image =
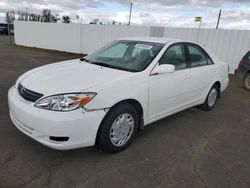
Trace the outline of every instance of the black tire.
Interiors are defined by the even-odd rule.
[[[198,106],[201,107],[199,108],[205,111],[209,111],[213,109],[216,103],[219,96],[219,89],[217,85],[215,85],[217,84],[213,85],[209,92],[205,101],[202,105]],[[215,101],[212,106],[209,102],[209,97],[210,93],[215,91],[215,89],[217,94],[216,95]]]
[[[247,73],[245,76],[243,81],[244,87],[246,90],[250,91],[250,73]]]
[[[97,143],[100,148],[104,151],[113,153],[116,152],[120,151],[126,148],[131,142],[134,138],[137,132],[139,124],[139,114],[135,107],[132,106],[132,105],[125,103],[119,104],[121,105],[116,106],[110,110],[104,119],[98,132],[97,139]],[[120,116],[126,113],[130,114],[133,118],[134,122],[134,128],[132,133],[130,137],[127,142],[123,145],[121,146],[117,146],[113,144],[110,137],[110,133],[113,122]]]

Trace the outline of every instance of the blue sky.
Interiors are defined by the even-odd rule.
[[[250,29],[250,4],[249,0],[156,0],[152,1],[148,0],[133,0],[132,25],[151,25],[173,27],[198,27],[198,23],[194,23],[194,16],[202,16],[202,27],[211,28],[215,27],[219,10],[222,9],[221,28],[232,29]],[[14,10],[16,11],[21,10],[23,11],[27,8],[29,12],[40,13],[42,9],[47,8],[51,9],[53,13],[60,15],[58,16],[69,15],[74,23],[79,21],[75,19],[77,15],[81,15],[84,23],[88,23],[96,18],[105,23],[109,23],[113,20],[125,24],[128,22],[128,15],[130,3],[130,0],[59,0],[0,0],[0,20],[4,20],[5,13],[9,10]]]

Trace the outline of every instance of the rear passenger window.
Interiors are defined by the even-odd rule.
[[[187,68],[187,64],[185,56],[185,52],[184,45],[182,44],[177,44],[168,48],[166,52],[164,53],[159,62],[159,64],[170,64],[174,65],[176,70],[180,69]]]
[[[213,64],[213,62],[207,54],[199,47],[195,45],[188,45],[188,49],[190,58],[191,67],[201,66],[205,65],[209,65]]]
[[[243,58],[244,61],[246,61],[250,60],[250,50]]]

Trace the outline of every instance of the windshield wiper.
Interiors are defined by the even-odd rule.
[[[139,72],[137,70],[133,70],[126,68],[112,65],[100,62],[90,62],[93,64],[101,66],[110,68],[115,69],[127,71],[132,72]]]
[[[113,68],[117,68],[116,67],[109,64],[104,63],[100,62],[90,62],[93,64],[105,67]]]
[[[79,61],[83,61],[90,62],[89,60],[84,57],[83,57],[79,59],[81,60]]]

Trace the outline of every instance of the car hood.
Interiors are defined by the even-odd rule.
[[[21,84],[28,89],[44,94],[45,96],[54,94],[65,93],[80,92],[105,83],[124,78],[131,76],[133,73],[125,71],[103,67],[96,65],[84,62],[82,62],[78,59],[75,60],[65,61],[44,66],[34,69],[26,73],[20,80]]]

